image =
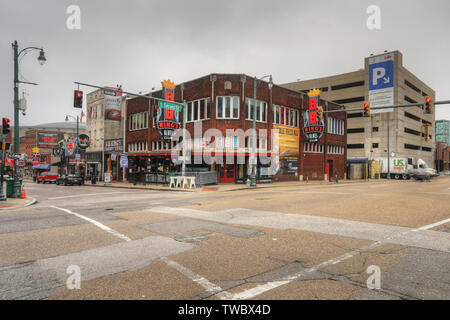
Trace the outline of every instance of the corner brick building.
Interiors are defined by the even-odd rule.
[[[337,176],[344,179],[346,161],[346,141],[347,117],[345,112],[324,113],[325,131],[318,143],[310,143],[302,131],[304,120],[304,113],[309,107],[309,96],[274,84],[270,90],[268,82],[258,80],[256,100],[257,155],[266,154],[279,159],[279,166],[273,171],[273,163],[269,164],[258,161],[257,168],[257,178],[259,182],[311,179],[323,179]],[[186,129],[194,138],[194,125],[201,125],[202,138],[198,141],[194,140],[200,147],[200,153],[207,151],[213,156],[223,156],[223,162],[194,164],[194,157],[199,154],[199,149],[189,149],[192,160],[186,168],[201,170],[216,171],[219,176],[219,182],[228,182],[245,183],[250,172],[249,157],[252,150],[251,144],[252,138],[250,133],[253,126],[253,114],[254,78],[241,74],[212,74],[174,86],[174,101],[179,102],[186,101]],[[179,171],[179,167],[170,161],[171,151],[178,143],[171,141],[167,142],[163,141],[156,127],[154,116],[156,101],[138,97],[127,100],[126,112],[125,151],[129,158],[128,178],[138,172],[145,178],[145,173]],[[341,106],[320,99],[320,103],[324,111],[340,110]],[[242,129],[246,133],[245,140],[234,136],[226,137],[226,131]],[[280,147],[272,146],[272,129],[279,129]],[[218,129],[225,137],[210,139],[205,133],[211,129]],[[152,97],[161,98],[162,90],[146,94]],[[183,113],[180,111],[180,122],[183,123]],[[236,157],[241,156],[241,163]]]

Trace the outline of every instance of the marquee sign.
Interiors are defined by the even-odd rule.
[[[321,91],[317,89],[309,90],[308,97],[309,95],[309,107],[305,115],[305,121],[303,131],[305,135],[309,142],[314,143],[319,141],[323,135],[325,127],[324,121],[319,119],[318,115],[318,111],[319,103],[320,99],[319,98]]]
[[[159,101],[155,108],[157,110],[157,114],[156,118],[157,128],[161,136],[165,140],[170,140],[175,130],[180,128],[180,116],[182,109],[180,105],[163,101]],[[176,85],[169,80],[161,81],[163,89],[162,95],[164,100],[174,101],[174,92]]]

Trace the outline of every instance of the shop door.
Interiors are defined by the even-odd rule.
[[[332,160],[328,160],[327,163],[327,174],[328,180],[332,181],[331,180],[333,175],[333,162]]]
[[[233,164],[228,164],[224,163],[226,164],[221,164],[219,167],[219,183],[231,183],[235,182],[235,165]]]

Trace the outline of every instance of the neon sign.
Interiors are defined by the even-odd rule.
[[[181,106],[177,104],[164,101],[159,101],[155,108],[157,114],[156,116],[157,128],[161,136],[165,140],[170,140],[173,135],[173,131],[180,128],[180,115],[182,110]],[[171,101],[174,101],[174,92],[176,85],[169,80],[161,81],[163,88],[163,99]]]
[[[319,141],[323,135],[324,131],[325,125],[323,120],[319,119],[319,103],[320,99],[319,98],[321,91],[317,89],[309,90],[308,97],[309,95],[309,107],[305,115],[305,121],[303,129],[305,135],[309,142],[314,143]]]

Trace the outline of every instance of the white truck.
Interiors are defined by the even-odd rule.
[[[390,179],[401,179],[405,180],[410,179],[413,173],[417,173],[417,170],[421,170],[425,174],[431,176],[436,176],[437,174],[436,170],[429,167],[426,162],[421,159],[415,160],[415,158],[391,157],[389,159],[389,169],[388,166],[388,157],[376,157],[372,160],[380,162],[380,172],[382,178],[387,178],[388,172],[390,172]]]

